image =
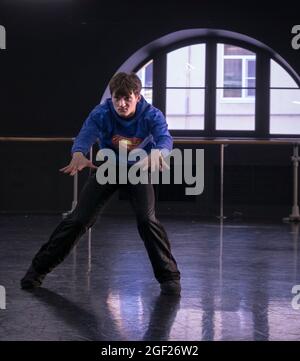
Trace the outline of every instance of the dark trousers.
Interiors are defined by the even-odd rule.
[[[96,179],[96,172],[89,177],[81,193],[77,206],[71,214],[59,224],[50,237],[49,241],[43,245],[32,261],[33,267],[40,273],[47,273],[64,260],[79,239],[94,223],[99,213],[108,200],[119,187],[124,187],[124,191],[128,192],[128,195],[136,216],[138,230],[148,253],[156,279],[161,283],[167,280],[180,279],[180,274],[175,260],[171,252],[170,244],[166,232],[161,224],[157,219],[155,215],[155,196],[154,189],[152,184],[139,184],[135,185],[129,184],[124,185],[114,184],[110,184],[100,185]]]

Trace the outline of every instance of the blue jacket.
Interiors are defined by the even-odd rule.
[[[86,155],[89,151],[91,146],[99,139],[100,149],[109,148],[117,152],[119,148],[119,142],[126,140],[127,146],[129,151],[135,148],[143,148],[148,154],[153,149],[164,149],[163,154],[165,157],[172,149],[173,145],[173,141],[171,136],[164,116],[161,111],[154,107],[141,96],[141,100],[137,103],[136,111],[133,117],[129,118],[121,118],[114,109],[111,98],[108,99],[102,104],[97,105],[91,112],[85,121],[79,133],[74,142],[72,149],[72,154],[75,152],[81,152]]]

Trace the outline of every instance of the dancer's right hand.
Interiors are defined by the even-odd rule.
[[[65,174],[69,174],[70,176],[74,176],[77,172],[87,167],[94,169],[97,169],[97,167],[80,152],[74,152],[72,158],[71,162],[65,167],[61,168],[59,171],[63,172]]]

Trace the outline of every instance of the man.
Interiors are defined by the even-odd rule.
[[[47,243],[43,245],[33,259],[29,269],[21,281],[21,288],[26,289],[32,289],[40,286],[47,273],[64,260],[79,239],[94,223],[97,215],[107,201],[118,188],[123,187],[127,193],[136,215],[138,230],[147,250],[155,276],[159,283],[163,294],[174,294],[179,295],[181,291],[180,280],[180,273],[171,251],[167,234],[155,215],[155,198],[153,186],[150,182],[134,184],[128,183],[124,185],[117,182],[113,184],[99,184],[95,171],[89,178],[80,195],[78,203],[73,212],[57,226]],[[59,171],[72,176],[86,167],[97,169],[95,165],[85,157],[93,143],[99,138],[101,148],[113,150],[118,157],[120,146],[125,145],[130,150],[140,147],[150,155],[139,161],[142,168],[147,169],[151,163],[151,171],[167,167],[162,153],[172,150],[173,142],[168,130],[166,121],[162,113],[147,102],[140,94],[142,83],[136,74],[118,73],[110,81],[109,86],[112,98],[96,106],[87,118],[74,142],[72,149],[72,161]],[[151,162],[149,161],[151,151]]]

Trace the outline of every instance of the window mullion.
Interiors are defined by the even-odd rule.
[[[163,53],[158,55],[153,58],[153,106],[154,106],[161,110],[163,114],[166,114],[166,93],[167,61],[167,57],[165,53]]]
[[[205,65],[206,63],[205,74],[205,134],[208,136],[212,136],[215,134],[216,124],[216,63],[216,58],[217,54],[215,41],[209,39],[206,45],[206,58]]]
[[[256,62],[256,83],[255,106],[255,113],[256,133],[258,137],[269,137],[270,112],[269,106],[270,102],[269,95],[270,73],[270,59],[268,55],[263,52],[258,52]]]

